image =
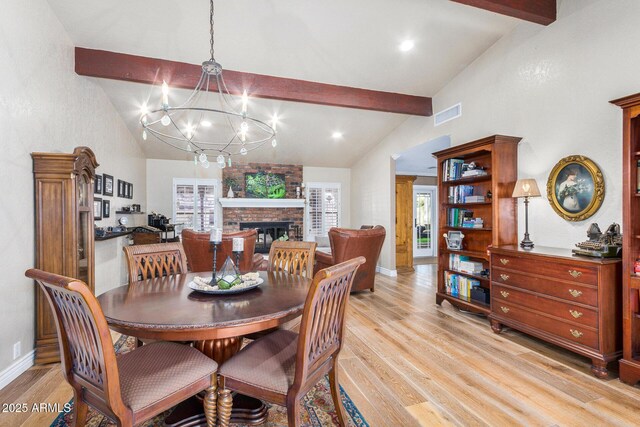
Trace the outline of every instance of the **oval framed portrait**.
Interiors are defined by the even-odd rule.
[[[604,199],[605,193],[604,181],[602,173],[598,166],[586,156],[572,155],[562,159],[555,165],[550,174],[547,183],[547,197],[553,209],[564,219],[570,221],[582,221],[592,216],[600,207]]]

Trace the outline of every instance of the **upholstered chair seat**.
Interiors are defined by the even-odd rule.
[[[120,385],[123,402],[135,412],[144,410],[176,393],[187,389],[194,383],[215,373],[217,369],[217,363],[208,357],[188,346],[171,342],[154,342],[117,357],[117,362],[120,373]]]
[[[238,354],[222,365],[220,373],[227,378],[239,381],[246,381],[259,388],[283,394],[287,393],[294,380],[298,340],[298,334],[289,330],[279,329],[257,340],[250,343]]]

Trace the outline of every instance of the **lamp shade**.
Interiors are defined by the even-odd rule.
[[[536,197],[541,196],[540,192],[535,179],[518,179],[515,185],[512,197],[516,198],[521,197]]]

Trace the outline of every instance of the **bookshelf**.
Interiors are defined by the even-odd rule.
[[[517,244],[517,205],[511,194],[517,175],[517,146],[521,138],[495,135],[433,153],[438,162],[438,195],[439,201],[438,248],[438,278],[436,303],[441,305],[444,300],[461,309],[484,314],[490,314],[490,297],[489,250],[491,246]],[[443,235],[449,231],[460,231],[465,235],[461,250],[448,249]],[[474,172],[468,172],[468,165],[473,162],[477,166]],[[460,270],[460,262],[466,262],[464,269]],[[483,222],[475,222],[480,217]],[[487,197],[489,191],[492,197]]]
[[[640,382],[640,277],[634,273],[634,267],[636,260],[640,259],[640,206],[640,153],[640,94],[636,94],[610,102],[623,108],[623,249],[622,300],[623,356],[619,365],[621,381],[632,385]]]

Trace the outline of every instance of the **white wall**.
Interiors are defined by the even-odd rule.
[[[347,168],[337,168],[311,167],[303,166],[303,182],[307,183],[310,182],[341,183],[340,215],[341,221],[341,226],[345,228],[351,228],[353,223],[351,220],[351,170]],[[305,211],[305,237],[306,235],[306,213]]]
[[[222,176],[222,171],[215,162],[211,163],[210,167],[206,169],[199,165],[196,166],[193,161],[147,159],[146,163],[147,197],[147,205],[149,213],[154,212],[170,217],[173,215],[173,178],[185,178],[216,179],[221,182]],[[221,215],[221,208],[217,213]],[[219,188],[220,193],[223,188]]]
[[[21,340],[23,355],[31,350],[34,342],[34,283],[24,277],[24,271],[34,266],[34,191],[31,152],[72,152],[75,146],[88,145],[95,153],[100,166],[99,172],[106,172],[133,182],[136,194],[145,194],[145,164],[141,150],[130,134],[103,91],[90,79],[77,76],[74,72],[74,46],[45,0],[3,0],[0,16],[0,124],[3,154],[0,160],[0,192],[2,199],[0,210],[0,224],[4,225],[0,247],[0,325],[0,371],[12,364],[12,344]],[[96,277],[97,291],[101,292],[120,283],[121,255],[114,242],[96,242]]]
[[[519,147],[519,177],[533,177],[544,192],[549,173],[558,160],[568,155],[581,154],[591,158],[599,165],[605,177],[606,197],[603,205],[595,215],[586,221],[575,223],[565,221],[554,212],[545,197],[531,200],[530,234],[537,245],[571,248],[575,242],[585,240],[588,223],[598,222],[602,228],[613,222],[621,223],[621,111],[607,101],[640,91],[640,52],[630,41],[640,39],[640,27],[637,23],[640,12],[640,2],[633,0],[565,0],[559,4],[558,21],[548,27],[527,23],[520,24],[511,34],[504,37],[456,77],[434,97],[434,111],[438,111],[462,101],[463,117],[434,128],[432,118],[412,117],[400,126],[352,168],[352,185],[359,190],[352,197],[353,222],[370,222],[372,217],[385,226],[393,225],[394,190],[388,178],[394,171],[388,160],[392,153],[400,151],[441,135],[451,135],[453,146],[496,133],[524,137]],[[383,268],[395,268],[395,232],[388,227],[389,235],[381,259]],[[520,203],[520,237],[523,233],[523,209]]]

